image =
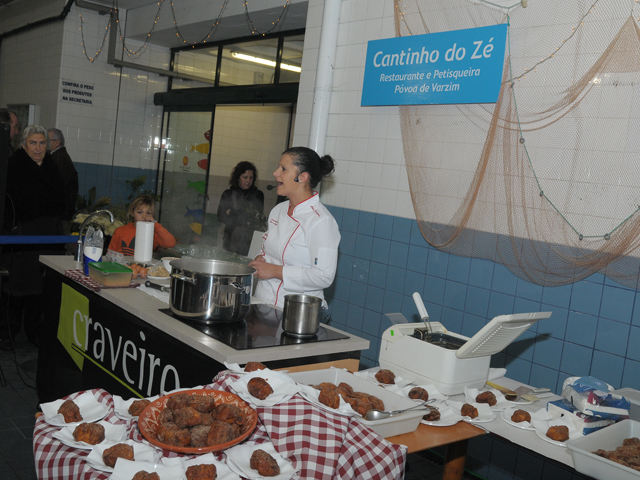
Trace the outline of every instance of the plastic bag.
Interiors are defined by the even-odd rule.
[[[84,241],[83,258],[84,274],[89,276],[89,270],[88,263],[93,262],[102,262],[102,255],[104,240],[103,232],[99,229],[94,229],[94,226],[89,226],[85,235]]]

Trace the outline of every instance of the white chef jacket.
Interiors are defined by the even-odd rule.
[[[276,278],[259,280],[256,287],[255,296],[266,303],[283,308],[285,294],[304,294],[318,297],[323,300],[323,309],[327,306],[322,289],[329,287],[333,282],[337,267],[338,246],[341,239],[337,223],[325,206],[320,203],[318,193],[314,192],[313,196],[297,205],[292,215],[288,215],[289,202],[283,202],[275,206],[269,215],[268,230],[263,237],[262,254],[268,263],[283,265],[283,281]]]

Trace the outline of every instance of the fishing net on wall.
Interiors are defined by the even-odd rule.
[[[469,0],[396,0],[396,30],[398,37],[509,23],[501,92],[497,104],[400,106],[402,135],[411,193],[418,223],[426,240],[438,249],[458,255],[489,259],[503,264],[518,277],[540,285],[556,286],[574,282],[600,271],[622,285],[637,288],[639,274],[640,214],[640,32],[638,25],[640,10],[635,0],[529,0],[526,9],[514,1],[504,7],[492,3]]]

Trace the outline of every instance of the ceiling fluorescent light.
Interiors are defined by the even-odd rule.
[[[265,59],[236,52],[232,52],[231,55],[235,58],[252,62],[273,67],[275,68],[276,62]],[[302,68],[295,66],[281,63],[281,68],[283,69],[292,71],[300,73]]]

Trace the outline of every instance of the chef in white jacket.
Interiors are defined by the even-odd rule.
[[[340,236],[338,225],[326,207],[320,203],[319,196],[314,189],[320,181],[334,171],[334,160],[327,155],[321,157],[313,150],[306,147],[293,147],[283,152],[277,169],[273,174],[277,183],[277,194],[288,197],[289,202],[283,202],[275,206],[269,216],[267,231],[264,235],[261,253],[249,265],[256,269],[258,280],[255,296],[263,302],[283,308],[284,296],[290,294],[307,294],[323,299],[323,309],[327,306],[323,290],[331,285],[335,277]]]

